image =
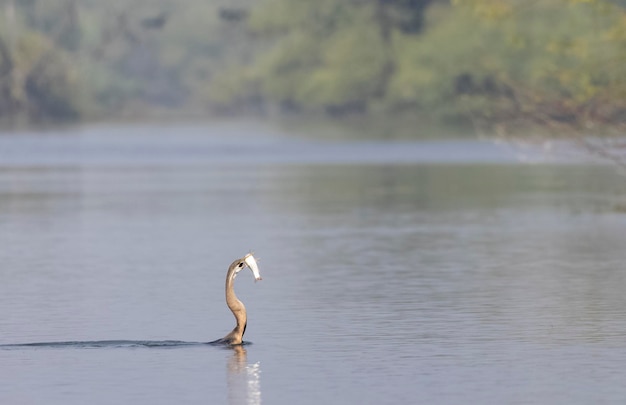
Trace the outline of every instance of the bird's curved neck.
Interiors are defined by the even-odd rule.
[[[233,344],[240,344],[247,324],[247,317],[244,304],[236,297],[234,290],[234,281],[236,274],[236,268],[232,268],[227,274],[225,286],[226,304],[232,312],[237,322],[235,329],[229,334],[233,340]]]
[[[228,273],[226,279],[225,287],[226,301],[229,308],[233,311],[238,310],[239,305],[243,305],[240,301],[235,294],[234,289],[234,281],[236,274],[235,269],[231,269]]]

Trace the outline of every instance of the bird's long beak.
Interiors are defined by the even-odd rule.
[[[255,280],[255,281],[262,280],[257,263],[254,257],[251,253],[248,253],[244,258],[246,265],[250,268],[253,273]]]

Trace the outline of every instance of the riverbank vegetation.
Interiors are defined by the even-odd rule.
[[[463,126],[504,134],[536,128],[555,132],[621,130],[626,126],[626,0],[552,0],[525,2],[510,0],[320,0],[206,1],[138,0],[131,3],[122,1],[68,0],[49,2],[42,0],[1,0],[0,8],[0,120],[11,123],[141,117],[155,111],[171,114],[258,114],[267,116],[302,115],[324,118],[399,122],[414,119]]]

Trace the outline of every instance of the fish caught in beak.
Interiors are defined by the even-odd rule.
[[[252,253],[248,253],[244,258],[244,261],[246,265],[250,268],[256,281],[262,280],[257,263],[257,262]]]

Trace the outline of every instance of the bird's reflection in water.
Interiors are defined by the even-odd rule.
[[[259,362],[249,364],[247,360],[247,351],[242,345],[236,345],[231,347],[233,352],[227,364],[228,380],[228,388],[229,404],[234,405],[246,404],[247,405],[261,405],[260,366]]]

